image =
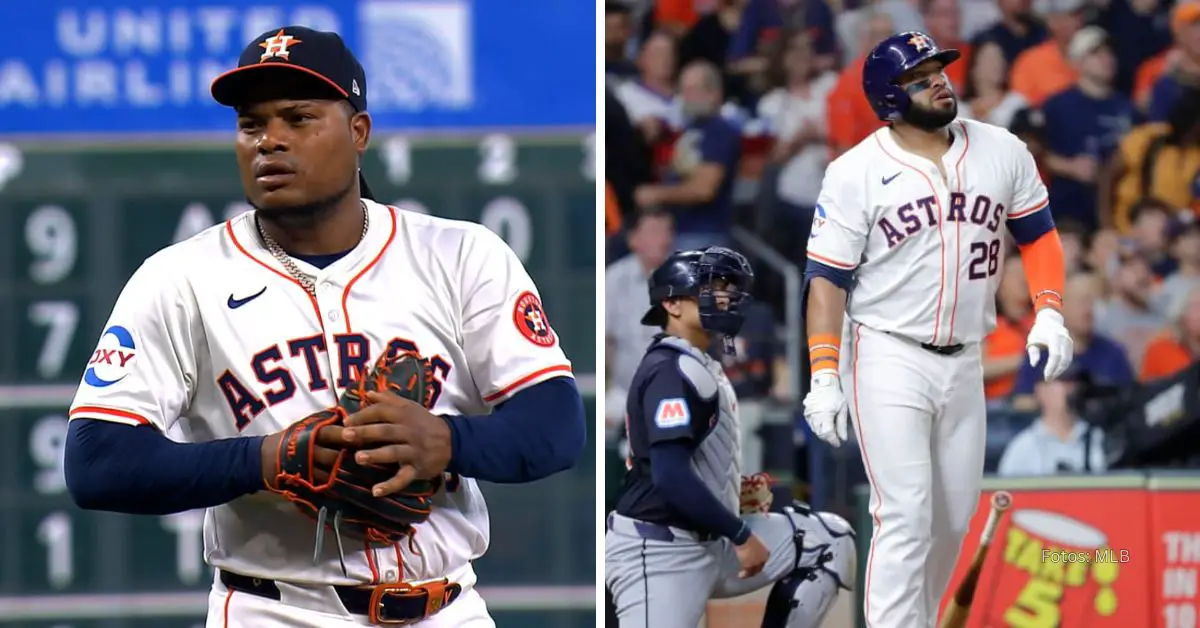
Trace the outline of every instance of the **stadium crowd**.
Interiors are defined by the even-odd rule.
[[[861,91],[862,58],[876,42],[895,32],[923,30],[944,47],[962,50],[963,58],[946,70],[960,98],[959,115],[1005,127],[1025,141],[1037,159],[1069,262],[1064,314],[1076,346],[1075,364],[1063,382],[1041,383],[1026,359],[1024,339],[1033,317],[1019,257],[1010,241],[996,306],[998,326],[985,343],[986,395],[997,413],[1028,412],[1031,418],[1005,438],[1004,452],[989,470],[1015,475],[1104,469],[1103,447],[1081,421],[1072,394],[1081,381],[1092,387],[1132,387],[1174,376],[1191,366],[1200,352],[1200,38],[1200,1],[1134,0],[634,0],[607,3],[605,28],[608,266],[606,327],[611,408],[623,409],[623,386],[654,331],[637,325],[646,300],[645,277],[672,250],[723,244],[736,246],[761,263],[763,255],[731,235],[743,229],[803,269],[807,236],[826,164],[881,126]],[[786,295],[774,270],[756,262],[762,282],[729,372],[741,398],[797,403],[808,375],[787,369],[780,335]]]

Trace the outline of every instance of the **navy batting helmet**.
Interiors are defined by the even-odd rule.
[[[893,121],[901,119],[911,105],[911,93],[898,85],[897,81],[902,75],[928,60],[937,60],[945,66],[959,59],[962,54],[956,49],[941,49],[929,35],[915,30],[893,35],[880,42],[866,57],[863,68],[863,88],[867,99],[881,121]],[[918,85],[918,91],[926,87]]]
[[[692,297],[698,300],[701,325],[708,331],[725,335],[729,339],[739,332],[744,320],[741,305],[748,300],[754,276],[753,271],[747,259],[740,253],[729,248],[713,246],[702,250],[676,251],[649,277],[649,297],[651,306],[642,319],[642,325],[661,326],[667,322],[667,314],[661,304],[664,299],[680,297]],[[712,285],[716,279],[724,279],[729,284],[719,292],[728,300],[727,307],[720,307]]]

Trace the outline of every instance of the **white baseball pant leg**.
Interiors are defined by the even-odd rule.
[[[937,613],[937,603],[946,587],[980,489],[985,431],[982,375],[978,345],[970,345],[954,356],[940,355],[921,348],[919,344],[854,323],[851,328],[848,359],[843,362],[843,383],[871,489],[870,509],[873,521],[873,533],[864,582],[864,611],[867,628],[933,628]]]
[[[933,473],[932,528],[933,534],[927,565],[925,589],[930,616],[935,621],[942,596],[954,594],[948,588],[970,523],[978,504],[984,468],[986,449],[986,407],[980,346],[974,343],[949,360],[955,362],[940,413],[935,420],[932,453]]]

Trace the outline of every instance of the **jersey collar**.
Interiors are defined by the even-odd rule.
[[[888,126],[883,126],[876,133],[876,138],[884,152],[890,157],[904,165],[921,169],[932,168],[936,174],[937,169],[936,164],[926,158],[905,150],[896,143],[891,130]],[[948,170],[947,174],[953,174],[961,160],[965,155],[969,142],[964,122],[959,118],[949,124],[948,129],[953,139],[953,143],[942,159],[942,165]]]
[[[370,224],[366,236],[345,256],[324,269],[314,267],[301,260],[292,258],[299,269],[319,280],[325,277],[343,275],[357,276],[368,266],[375,264],[394,239],[397,229],[396,209],[363,198],[369,218]],[[289,276],[286,270],[265,247],[258,233],[254,218],[254,212],[250,211],[230,220],[226,228],[235,249],[257,262],[285,276]]]

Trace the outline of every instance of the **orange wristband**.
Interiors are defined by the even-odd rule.
[[[1033,296],[1034,310],[1036,311],[1047,307],[1053,309],[1060,311],[1062,310],[1062,297],[1059,292],[1052,290],[1042,290]]]
[[[833,334],[818,334],[809,338],[808,343],[811,369],[813,373],[824,370],[837,370],[839,366],[841,337]]]

